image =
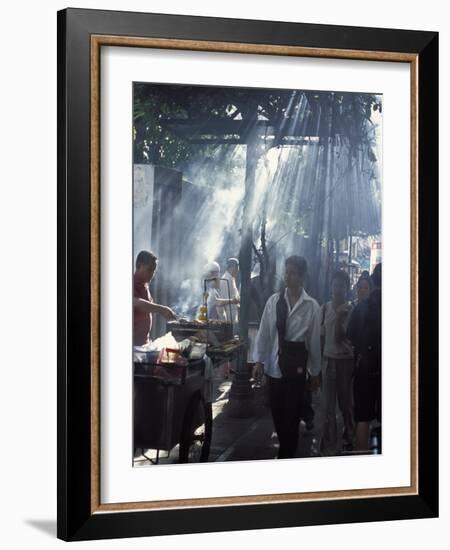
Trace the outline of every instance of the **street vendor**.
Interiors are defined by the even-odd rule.
[[[161,315],[168,320],[175,320],[176,316],[170,307],[158,304],[154,302],[150,292],[149,285],[154,275],[157,268],[158,258],[151,252],[143,250],[138,255],[136,259],[136,267],[133,279],[133,339],[134,345],[141,346],[149,342],[149,336],[152,325],[152,314],[156,313]]]
[[[222,298],[220,292],[221,287],[220,272],[220,265],[216,262],[209,262],[204,268],[204,279],[206,284],[208,319],[219,320],[226,321],[225,308],[227,306],[239,303],[239,298]]]
[[[307,294],[303,287],[307,269],[307,262],[303,257],[294,255],[287,258],[285,262],[285,290],[274,294],[268,299],[261,319],[254,350],[255,366],[255,378],[262,378],[263,371],[268,378],[270,406],[279,442],[278,458],[295,458],[298,440],[299,425],[305,394],[306,371],[310,373],[310,385],[313,392],[319,388],[321,365],[319,306],[315,300]]]
[[[239,274],[239,260],[236,258],[229,258],[227,262],[227,269],[222,276],[220,293],[223,298],[233,298],[239,300],[240,298],[237,282]],[[225,308],[225,313],[227,321],[236,325],[239,321],[239,305],[234,304],[229,308]]]

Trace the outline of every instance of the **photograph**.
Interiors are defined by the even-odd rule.
[[[383,95],[378,92],[218,86],[133,82],[133,108],[130,137],[133,153],[133,258],[129,258],[133,277],[133,423],[133,467],[144,467],[191,462],[220,462],[382,454],[382,352],[381,321],[382,303]]]
[[[3,15],[1,186],[2,282],[2,431],[5,450],[1,454],[3,548],[52,550],[64,543],[83,543],[83,550],[176,549],[273,550],[281,547],[342,550],[422,549],[431,543],[440,549],[450,537],[450,439],[447,435],[450,348],[446,347],[450,293],[441,291],[450,270],[446,235],[450,235],[450,163],[446,161],[450,140],[445,123],[450,114],[450,35],[445,1],[362,3],[358,0],[310,2],[254,2],[77,0],[73,7],[60,0],[40,2],[5,3]]]
[[[112,11],[68,9],[58,13],[58,267],[58,363],[58,537],[71,540],[293,527],[437,517],[438,509],[437,460],[437,288],[435,284],[437,217],[429,215],[437,206],[437,32],[427,31]]]

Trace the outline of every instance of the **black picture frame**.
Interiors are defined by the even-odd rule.
[[[78,540],[253,529],[436,517],[438,513],[438,33],[417,31],[336,26],[76,9],[58,11],[58,514],[57,537],[66,540]],[[417,127],[418,309],[418,490],[416,495],[236,505],[96,513],[93,509],[92,486],[97,481],[92,466],[91,415],[92,381],[91,365],[93,350],[91,327],[92,258],[91,241],[91,39],[93,35],[152,38],[300,47],[360,52],[394,52],[414,55],[417,59]]]

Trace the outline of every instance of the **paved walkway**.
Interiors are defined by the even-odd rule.
[[[276,458],[278,450],[278,441],[274,428],[270,410],[267,404],[267,396],[266,387],[260,388],[254,388],[254,414],[248,418],[232,418],[227,412],[228,397],[231,386],[231,379],[216,380],[215,389],[215,397],[213,403],[213,432],[209,458],[209,462],[272,459]],[[307,431],[303,421],[300,426],[300,436],[297,457],[310,457],[319,455],[320,434],[321,418],[318,395],[313,398],[313,408],[315,412],[315,429]],[[166,452],[160,451],[159,464],[169,464],[178,462],[178,447],[175,447],[168,457]],[[143,456],[135,458],[135,466],[148,466],[153,464]],[[145,454],[152,459],[156,459],[156,451],[149,450]]]

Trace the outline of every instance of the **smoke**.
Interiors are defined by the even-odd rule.
[[[294,140],[289,145],[283,140],[285,135],[302,136],[306,131],[308,102],[303,92],[293,92],[287,107],[286,115],[278,127],[259,134],[254,190],[246,190],[246,159],[247,147],[243,145],[222,145],[202,160],[191,164],[184,170],[181,198],[171,214],[159,229],[159,242],[167,242],[175,232],[181,252],[172,261],[170,281],[173,286],[174,303],[170,304],[181,315],[194,316],[202,300],[203,267],[209,262],[216,261],[221,265],[221,274],[225,271],[227,258],[239,256],[244,201],[248,201],[248,216],[251,221],[255,248],[260,250],[264,246],[273,259],[277,272],[281,276],[285,258],[293,253],[306,256],[310,265],[311,279],[316,288],[325,282],[327,275],[322,266],[328,265],[326,258],[334,253],[335,242],[352,235],[364,237],[381,233],[381,114],[377,110],[366,123],[366,138],[356,144],[331,130],[332,114],[320,109],[316,121],[316,135]],[[255,254],[253,265],[254,275],[259,271]],[[138,216],[134,220],[139,224],[150,222]],[[328,128],[330,137],[323,137],[324,128]],[[141,230],[135,227],[135,233]]]
[[[179,236],[183,241],[183,252],[180,259],[183,265],[179,265],[179,270],[183,275],[177,294],[177,299],[174,306],[177,313],[191,317],[195,315],[198,307],[202,301],[204,271],[204,266],[211,261],[218,261],[223,275],[228,257],[239,255],[240,237],[239,229],[242,223],[242,206],[245,189],[245,150],[242,146],[228,147],[228,152],[218,151],[217,156],[222,164],[216,164],[212,171],[210,158],[206,163],[198,162],[189,166],[185,173],[186,179],[183,183],[182,199],[177,209],[178,226],[183,228],[183,234]]]

